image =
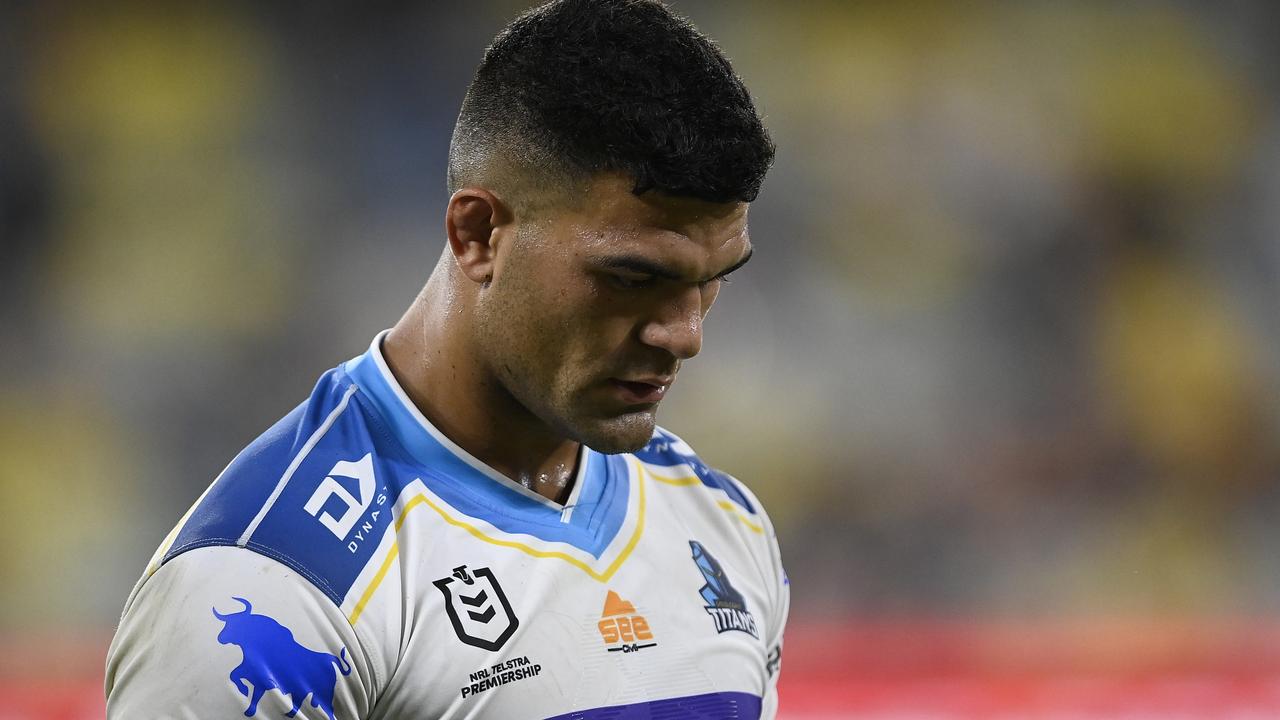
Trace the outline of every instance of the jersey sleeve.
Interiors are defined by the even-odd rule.
[[[790,600],[790,587],[789,580],[782,565],[778,542],[771,522],[764,515],[766,532],[768,533],[774,582],[770,587],[774,605],[769,609],[765,639],[768,652],[767,668],[768,678],[763,699],[761,716],[762,720],[771,720],[776,716],[779,700],[777,685],[781,668],[784,629],[788,617]]]
[[[373,666],[351,626],[334,602],[293,569],[254,551],[237,547],[218,546],[195,549],[171,559],[141,583],[130,600],[108,653],[106,673],[107,713],[108,719],[246,717],[291,717],[336,720],[355,720],[368,717],[376,694]]]
[[[758,498],[740,481],[730,475],[729,479],[741,494],[748,498],[756,510],[764,531],[767,558],[763,560],[765,580],[770,604],[765,613],[765,625],[761,637],[766,642],[767,657],[766,666],[767,678],[762,699],[761,720],[771,720],[776,717],[779,703],[778,680],[780,675],[784,633],[790,605],[790,586],[788,577],[783,566],[778,539],[773,525]]]

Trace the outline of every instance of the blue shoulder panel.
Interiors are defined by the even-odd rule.
[[[164,558],[165,563],[182,552],[202,546],[234,544],[272,491],[272,481],[253,482],[246,480],[246,476],[275,474],[278,479],[305,440],[306,418],[309,403],[304,403],[285,416],[242,451],[215,481],[181,530]]]
[[[375,548],[391,516],[390,506],[395,493],[386,484],[393,476],[377,451],[377,440],[360,408],[356,387],[340,368],[324,374],[308,400],[252,443],[221,474],[180,531],[164,562],[194,548],[215,545],[239,545],[273,558],[304,575],[338,605]]]
[[[616,537],[627,515],[630,482],[625,459],[587,451],[574,513],[564,522],[559,510],[517,493],[507,483],[489,478],[438,441],[407,410],[367,355],[324,374],[309,399],[247,447],[215,482],[181,529],[163,562],[191,549],[213,545],[244,547],[277,560],[307,578],[339,605],[374,552],[392,520],[394,503],[409,483],[418,478],[461,513],[486,520],[506,533],[530,533],[544,540],[568,543],[599,557]]]
[[[664,467],[685,464],[692,469],[703,485],[724,491],[730,499],[752,514],[756,513],[753,505],[730,477],[701,461],[688,445],[676,436],[659,427],[647,445],[635,453],[636,457],[648,464]]]

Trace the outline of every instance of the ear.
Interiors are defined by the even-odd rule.
[[[492,279],[497,250],[504,228],[513,221],[513,213],[495,194],[481,188],[463,188],[454,193],[450,199],[446,212],[446,230],[451,251],[459,268],[471,281],[481,284]]]

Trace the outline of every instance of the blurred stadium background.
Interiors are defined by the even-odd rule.
[[[753,91],[781,150],[751,220],[758,260],[735,278],[711,317],[704,356],[689,365],[661,420],[761,495],[777,525],[795,593],[783,677],[782,718],[1255,718],[1280,716],[1280,67],[1280,12],[1269,2],[673,2],[724,47]],[[466,84],[486,42],[525,3],[42,3],[0,2],[0,719],[76,720],[102,715],[102,657],[125,596],[163,534],[235,452],[306,395],[319,373],[362,350],[411,301],[441,248],[447,139]]]

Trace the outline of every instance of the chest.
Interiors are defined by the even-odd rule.
[[[400,564],[403,621],[397,663],[377,705],[382,717],[501,718],[550,718],[573,713],[572,717],[615,717],[619,706],[634,706],[652,714],[663,707],[681,717],[756,717],[759,697],[767,681],[765,638],[767,580],[750,548],[725,524],[686,515],[676,522],[661,514],[630,530],[621,549],[597,559],[564,552],[529,537],[501,535],[473,525],[433,521],[402,540]]]

